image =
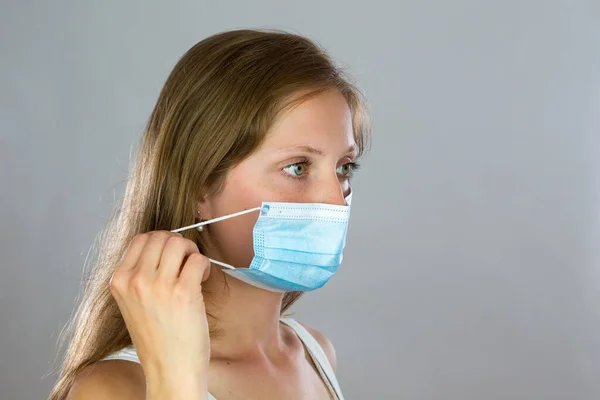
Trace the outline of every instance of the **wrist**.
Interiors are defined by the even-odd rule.
[[[151,372],[146,375],[147,400],[187,400],[191,399],[198,400],[207,400],[208,394],[207,373],[195,374],[188,371],[183,373],[173,373],[174,371],[167,373]]]

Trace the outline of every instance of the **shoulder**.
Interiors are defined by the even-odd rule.
[[[67,397],[67,400],[89,400],[138,399],[143,400],[146,396],[145,380],[142,369],[140,365],[132,362],[121,360],[109,360],[107,361],[101,361],[84,368],[76,377]]]
[[[335,349],[332,343],[326,335],[315,329],[310,327],[304,323],[297,321],[301,325],[312,335],[322,348],[326,355],[334,371],[336,370],[337,366],[337,362]]]

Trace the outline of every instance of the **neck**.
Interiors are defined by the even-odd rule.
[[[259,352],[264,354],[281,348],[282,342],[279,323],[283,293],[276,293],[261,289],[240,281],[223,273],[218,266],[213,265],[210,277],[203,285],[205,296],[205,302],[210,331],[215,333],[211,339],[211,357],[227,357],[234,355],[250,354]]]

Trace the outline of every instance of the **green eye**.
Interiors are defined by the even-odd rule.
[[[288,174],[294,177],[299,177],[305,174],[307,166],[306,163],[295,163],[284,168],[283,170]]]
[[[337,173],[345,177],[351,177],[353,173],[357,168],[355,164],[356,163],[348,163],[341,166],[337,168]]]

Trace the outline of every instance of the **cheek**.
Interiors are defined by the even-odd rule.
[[[250,264],[254,255],[253,246],[253,229],[257,216],[251,214],[247,216],[242,216],[229,220],[222,221],[214,224],[210,228],[211,239],[219,251],[218,257],[223,261],[236,267],[248,267]]]
[[[220,261],[230,264],[236,267],[248,267],[253,257],[253,229],[258,217],[258,211],[249,214],[218,222],[210,226],[208,230],[212,241],[219,254],[214,257],[221,257]],[[262,202],[262,190],[259,183],[248,178],[241,179],[234,173],[229,176],[221,192],[214,198],[211,211],[211,218],[223,216],[260,206]]]

